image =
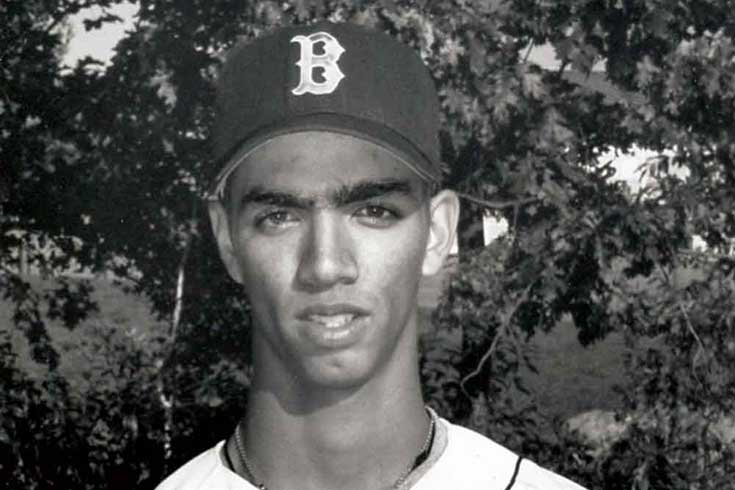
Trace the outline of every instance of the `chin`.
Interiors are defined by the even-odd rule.
[[[341,358],[331,358],[327,359],[320,359],[316,362],[311,362],[304,366],[303,373],[303,381],[315,388],[321,389],[344,390],[353,390],[362,386],[374,377],[374,369],[369,362],[354,359],[348,360]]]

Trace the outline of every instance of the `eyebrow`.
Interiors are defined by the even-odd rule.
[[[327,195],[328,206],[337,207],[395,194],[404,195],[411,195],[413,189],[410,183],[404,180],[384,180],[380,181],[372,181],[360,182],[350,185],[345,185],[331,191]],[[302,195],[256,186],[245,194],[240,201],[240,207],[243,208],[249,204],[261,204],[288,207],[300,209],[307,209],[315,207],[318,200],[316,196]]]

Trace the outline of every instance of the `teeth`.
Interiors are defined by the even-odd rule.
[[[325,316],[321,315],[312,315],[308,318],[312,321],[320,323],[328,328],[336,328],[345,325],[354,319],[355,315],[353,314],[342,314],[340,315]]]

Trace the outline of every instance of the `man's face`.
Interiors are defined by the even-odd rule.
[[[417,289],[425,259],[431,224],[430,199],[421,180],[409,168],[382,147],[354,137],[325,132],[304,132],[278,136],[252,152],[229,179],[225,208],[212,215],[227,225],[214,227],[229,274],[244,286],[254,314],[254,355],[256,366],[267,366],[271,375],[295,377],[301,381],[326,387],[350,387],[365,382],[397,356],[415,356]]]

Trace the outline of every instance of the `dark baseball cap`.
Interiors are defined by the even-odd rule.
[[[251,152],[271,138],[284,134],[305,131],[326,131],[347,134],[367,140],[386,148],[426,180],[436,182],[442,177],[439,159],[439,105],[434,82],[416,51],[381,32],[349,23],[338,24],[322,22],[310,25],[286,27],[251,42],[236,46],[227,57],[218,80],[217,109],[214,128],[215,163],[220,170],[211,189],[211,198],[220,198],[228,177]]]

